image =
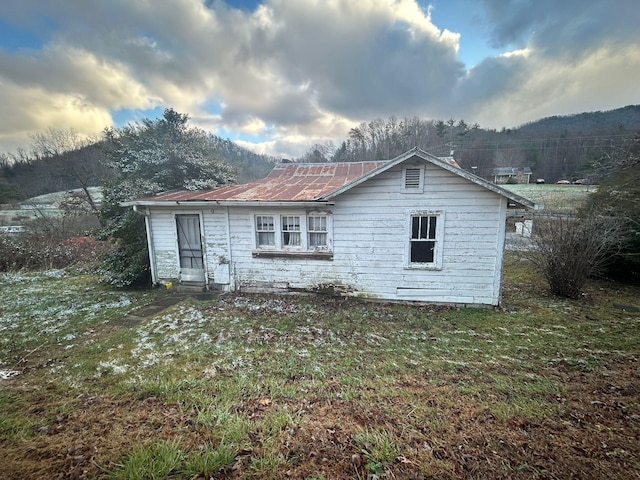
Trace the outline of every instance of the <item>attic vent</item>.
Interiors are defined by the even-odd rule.
[[[416,192],[420,192],[423,187],[423,169],[419,167],[408,167],[403,170],[404,174],[404,185],[403,189],[412,191]]]

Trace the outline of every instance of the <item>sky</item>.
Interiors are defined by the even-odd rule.
[[[166,107],[189,115],[191,125],[232,140],[254,151],[284,158],[301,157],[312,144],[343,141],[351,128],[377,118],[459,119],[486,128],[511,128],[548,116],[612,109],[640,102],[640,4],[635,0],[119,0],[1,0],[0,5],[0,154],[29,149],[33,135],[53,129],[71,131],[97,138],[105,128],[160,117]]]

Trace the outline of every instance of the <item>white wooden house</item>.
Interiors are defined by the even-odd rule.
[[[441,159],[416,148],[390,161],[316,164],[283,163],[276,166],[265,179],[243,185],[226,186],[214,190],[170,192],[126,203],[145,215],[153,282],[157,284],[195,284],[207,289],[227,291],[286,290],[334,291],[340,294],[370,298],[436,303],[498,305],[500,301],[507,207],[534,208],[534,203],[459,168],[453,159]]]

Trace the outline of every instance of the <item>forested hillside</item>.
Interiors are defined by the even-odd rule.
[[[105,145],[103,140],[78,144],[73,133],[51,130],[35,138],[30,152],[21,151],[16,154],[6,154],[0,157],[1,168],[0,175],[0,204],[53,192],[101,185],[106,180],[112,178],[114,174],[105,155]],[[226,161],[236,169],[238,182],[245,182],[264,177],[272,168],[276,159],[271,157],[254,153],[228,140],[210,134],[211,156]],[[64,141],[60,142],[60,137],[66,137]],[[52,147],[52,142],[58,145]]]
[[[562,178],[571,179],[586,177],[596,178],[601,160],[613,156],[626,149],[634,137],[640,130],[640,104],[605,112],[592,112],[573,115],[550,117],[512,129],[484,129],[478,124],[470,125],[462,119],[436,120],[425,120],[414,117],[401,119],[390,117],[386,120],[377,119],[352,128],[347,139],[337,146],[331,143],[313,146],[302,159],[306,161],[357,161],[392,158],[416,146],[437,155],[445,156],[454,151],[454,157],[463,168],[483,176],[488,176],[494,167],[531,167],[534,178],[544,178],[548,181],[555,181]]]
[[[477,124],[468,124],[464,119],[434,120],[390,117],[386,120],[376,119],[352,128],[347,138],[337,145],[331,142],[315,145],[298,161],[316,162],[390,159],[416,146],[437,155],[444,156],[452,152],[461,167],[482,176],[488,176],[493,168],[498,166],[531,167],[534,178],[544,178],[551,183],[559,179],[596,178],[603,159],[614,157],[626,148],[640,129],[640,104],[605,112],[592,112],[550,117],[514,128],[486,129]],[[74,132],[51,130],[35,136],[30,151],[0,154],[0,204],[56,191],[100,185],[114,175],[105,158],[103,139],[81,140]],[[226,161],[236,169],[239,183],[265,177],[277,159],[252,152],[226,139],[210,134],[211,156]]]

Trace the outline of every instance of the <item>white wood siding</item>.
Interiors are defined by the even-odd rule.
[[[498,304],[504,233],[504,219],[501,211],[506,205],[505,199],[443,169],[427,163],[424,182],[424,192],[418,195],[402,193],[402,170],[400,165],[338,196],[331,210],[333,214],[333,261],[289,258],[253,258],[254,240],[253,217],[255,213],[305,215],[304,211],[295,209],[258,211],[248,208],[233,208],[230,217],[234,277],[240,289],[253,287],[308,288],[332,286],[351,294],[376,298],[451,303]],[[408,235],[407,224],[410,214],[416,211],[444,211],[443,263],[441,270],[409,269],[407,262]]]
[[[177,248],[177,239],[175,223],[175,213],[165,210],[155,209],[151,211],[149,224],[151,228],[151,236],[153,244],[155,264],[155,269],[157,278],[153,280],[159,282],[173,280],[177,279],[179,275],[179,262]]]
[[[203,222],[204,230],[203,234],[205,247],[205,268],[209,279],[209,283],[213,283],[223,286],[230,285],[230,267],[231,261],[228,241],[227,208],[218,208],[203,212]]]
[[[151,212],[150,221],[152,242],[153,242],[156,277],[154,281],[161,283],[179,278],[179,262],[177,250],[177,239],[175,219],[175,215],[187,213],[197,214],[201,217],[205,271],[209,282],[227,286],[230,281],[230,259],[226,208],[208,209],[208,210],[153,208]]]
[[[338,278],[332,272],[336,263],[329,260],[322,260],[291,258],[253,258],[255,247],[254,215],[258,213],[266,215],[298,215],[302,217],[308,214],[305,209],[266,209],[258,210],[250,208],[232,208],[230,212],[230,237],[232,248],[232,268],[236,285],[241,289],[266,288],[273,286],[277,288],[308,288],[328,283],[335,283]],[[277,230],[274,235],[280,235]]]
[[[505,228],[501,210],[507,203],[503,198],[443,169],[427,164],[424,183],[424,192],[420,195],[407,195],[400,192],[401,168],[393,169],[347,192],[335,201],[340,205],[335,210],[334,260],[339,263],[350,263],[358,266],[358,286],[366,295],[403,300],[419,300],[431,302],[485,304],[497,304],[499,300],[499,287],[494,280],[502,266],[503,237],[499,231]],[[443,261],[441,270],[408,269],[405,253],[408,243],[406,228],[407,217],[415,210],[444,211]]]

